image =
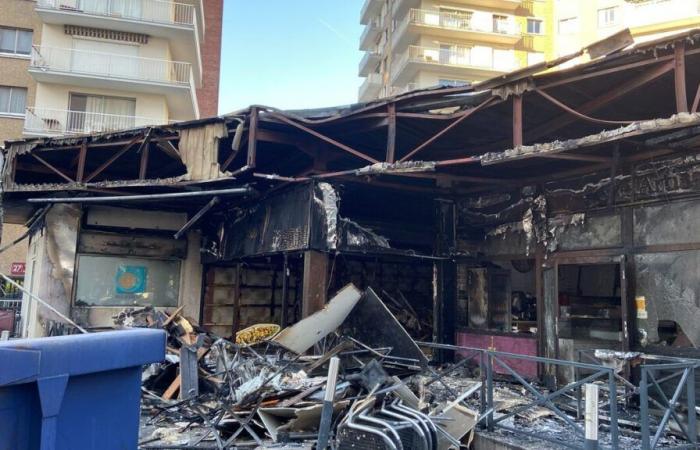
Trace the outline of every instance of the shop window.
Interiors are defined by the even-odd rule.
[[[151,259],[111,256],[79,255],[75,303],[79,306],[141,306],[150,305],[158,307],[172,307],[178,304],[180,278],[180,261],[174,260]]]

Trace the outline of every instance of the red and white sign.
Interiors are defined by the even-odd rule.
[[[25,268],[26,266],[24,262],[13,262],[11,265],[10,270],[10,274],[14,276],[18,276],[25,275]]]

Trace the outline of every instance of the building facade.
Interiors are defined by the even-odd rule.
[[[625,28],[629,28],[636,42],[642,42],[660,38],[700,26],[700,2],[693,0],[593,0],[582,1],[557,0],[554,6],[555,34],[553,39],[555,55],[560,56],[570,54],[591,43],[611,35]],[[570,65],[585,61],[585,56],[568,63]]]
[[[366,26],[360,40],[360,50],[365,51],[359,66],[359,75],[365,79],[359,89],[359,101],[367,101],[420,88],[457,85],[483,80],[546,60],[571,54],[588,45],[629,27],[637,43],[654,39],[700,26],[700,2],[693,0],[464,0],[446,3],[429,0],[366,0],[361,13],[361,23]],[[588,58],[584,55],[567,63],[563,68],[583,62]]]
[[[366,0],[361,13],[361,23],[365,25],[359,48],[365,52],[359,67],[359,75],[366,78],[358,93],[360,101],[366,101],[415,89],[433,86],[461,85],[482,80],[545,60],[553,55],[551,32],[553,25],[553,0],[467,0],[445,3],[432,0]]]

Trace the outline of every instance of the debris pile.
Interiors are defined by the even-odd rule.
[[[121,326],[164,327],[169,334],[167,361],[147,367],[143,374],[142,428],[140,448],[277,448],[367,448],[444,450],[469,444],[479,414],[466,406],[465,400],[479,391],[482,383],[462,378],[459,386],[443,384],[423,353],[390,311],[371,289],[361,292],[351,284],[344,288],[320,311],[269,338],[275,327],[266,324],[241,332],[232,340],[221,338],[199,329],[177,311],[169,315],[150,308],[123,311],[114,321]]]

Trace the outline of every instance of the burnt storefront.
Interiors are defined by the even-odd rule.
[[[700,35],[694,32],[636,45],[622,32],[569,56],[469,86],[427,89],[371,103],[315,110],[285,111],[258,105],[225,116],[99,135],[29,139],[8,143],[3,174],[3,203],[6,221],[31,224],[32,267],[28,266],[27,288],[86,327],[104,328],[118,309],[128,307],[182,308],[193,321],[225,337],[255,323],[291,324],[324,307],[328,298],[349,282],[373,290],[416,339],[572,360],[588,349],[642,350],[651,353],[696,356],[700,339],[698,295],[699,143]],[[27,333],[50,329],[55,319],[50,313],[27,311]],[[527,361],[518,370],[528,378],[570,376]],[[547,70],[583,53],[590,55],[590,63],[556,71]]]

